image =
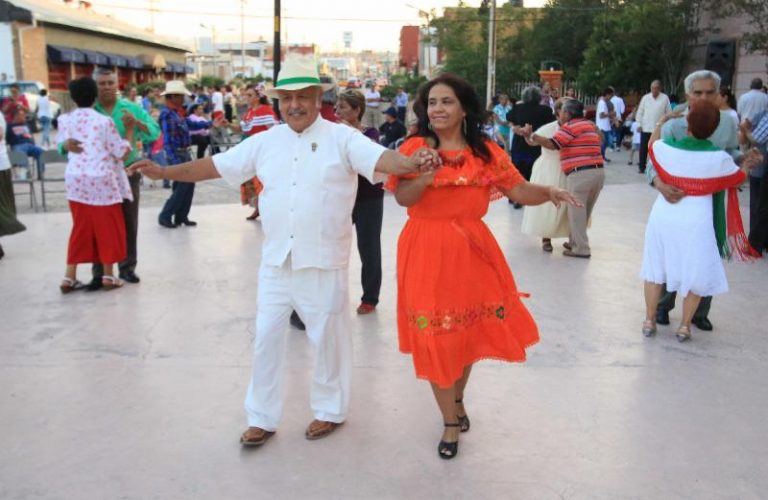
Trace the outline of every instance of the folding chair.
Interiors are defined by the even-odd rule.
[[[52,190],[46,190],[46,182],[59,182],[63,183],[65,180],[62,173],[62,177],[46,177],[45,173],[38,164],[38,177],[40,181],[43,211],[47,211],[46,198],[46,193],[65,193],[66,189]],[[61,164],[66,165],[67,161],[66,157],[62,155],[56,150],[45,150],[42,155],[42,160],[48,170],[50,171],[52,165]]]
[[[14,195],[28,195],[30,198],[30,208],[33,208],[37,212],[38,208],[35,189],[29,159],[25,153],[11,150],[9,156],[12,167],[24,168],[26,172],[26,178],[22,179],[13,179],[11,184],[18,185],[27,185],[29,188],[29,193],[16,193],[14,189]]]

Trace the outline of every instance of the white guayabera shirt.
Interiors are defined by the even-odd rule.
[[[318,116],[317,120],[301,133],[297,133],[286,124],[279,125],[249,138],[235,147],[213,157],[214,165],[224,180],[233,186],[238,186],[256,175],[265,187],[259,198],[259,206],[265,238],[262,251],[262,261],[269,266],[281,266],[290,253],[292,268],[340,269],[348,266],[353,230],[351,216],[357,192],[357,174],[361,175],[372,183],[381,182],[386,176],[374,175],[375,165],[386,148],[372,141],[357,130],[347,126],[330,122]]]

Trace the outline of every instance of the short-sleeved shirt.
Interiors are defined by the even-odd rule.
[[[259,208],[265,237],[262,252],[262,264],[281,267],[290,253],[292,268],[340,269],[348,266],[353,231],[352,215],[357,189],[357,174],[361,175],[371,182],[382,180],[374,177],[375,164],[386,149],[351,127],[333,123],[319,117],[316,121],[301,133],[297,133],[286,124],[274,126],[267,131],[253,136],[225,152],[212,157],[215,167],[225,181],[235,187],[257,175],[264,187],[259,197]]]
[[[380,99],[381,95],[380,92],[371,90],[366,90],[365,94],[364,94],[366,99]],[[366,106],[373,108],[377,108],[380,106],[380,102],[376,101],[372,102],[366,102]]]
[[[598,102],[596,109],[596,123],[602,131],[610,131],[612,127],[611,118],[608,114],[613,110],[613,105],[610,101],[606,101],[605,99],[601,98]],[[607,115],[604,117],[600,117],[601,113],[605,113]]]
[[[24,144],[34,144],[34,138],[27,124],[25,123],[8,123],[6,130],[6,140],[9,146],[13,147],[14,146]]]
[[[214,112],[220,111],[224,112],[224,98],[221,92],[216,91],[212,94],[211,98],[211,102],[213,107]]]
[[[131,146],[125,139],[121,138],[111,118],[103,115],[90,108],[79,108],[60,117],[57,138],[62,143],[69,139],[74,139],[82,142],[83,153],[67,153],[68,161],[64,176],[68,200],[90,205],[104,206],[121,203],[125,199],[133,200],[130,186],[122,162],[122,156],[130,150]]]
[[[245,115],[240,123],[242,132],[249,136],[268,130],[272,126],[277,124],[278,120],[276,115],[270,106],[265,104],[261,104],[256,108],[249,108]]]
[[[601,139],[594,125],[590,120],[583,119],[574,119],[560,126],[552,139],[560,151],[561,169],[566,173],[580,166],[603,165],[603,159],[601,153]]]
[[[136,127],[134,132],[130,155],[125,160],[124,165],[127,166],[139,159],[141,153],[137,147],[137,141],[141,141],[144,144],[149,144],[155,141],[159,136],[160,132],[160,128],[157,123],[142,107],[127,99],[119,97],[116,102],[112,110],[111,117],[116,128],[121,137],[125,137],[126,133],[122,118],[124,112],[130,112],[135,116],[137,121],[141,122],[147,129],[147,133],[143,132],[140,128]],[[93,109],[101,114],[106,115],[106,112],[98,101]],[[63,142],[56,137],[59,144],[63,144]],[[59,151],[63,153],[63,148]]]

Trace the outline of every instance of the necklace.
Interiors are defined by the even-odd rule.
[[[438,153],[441,159],[443,164],[448,167],[455,168],[459,168],[463,166],[465,162],[466,158],[465,154],[466,148],[466,144],[461,150],[455,151],[453,150],[449,151],[443,150],[439,150]]]

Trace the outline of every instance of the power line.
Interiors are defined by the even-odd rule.
[[[102,7],[123,10],[142,11],[146,12],[225,17],[241,17],[239,13],[230,13],[218,11],[211,11],[172,9],[153,7],[146,7],[98,2],[93,4],[94,7]],[[285,15],[280,16],[285,19],[321,22],[340,22],[393,23],[401,24],[415,22],[416,18],[371,18],[349,17],[317,17],[290,15]],[[548,7],[544,8],[527,9],[519,12],[515,17],[507,17],[495,16],[495,22],[520,22],[522,17],[541,17],[546,10],[567,11],[588,11],[603,10],[602,8],[588,7]],[[468,19],[453,19],[444,16],[435,19],[445,23],[457,23],[486,22],[488,18]],[[242,17],[253,19],[269,20],[274,18],[270,15],[264,15],[244,14]]]

